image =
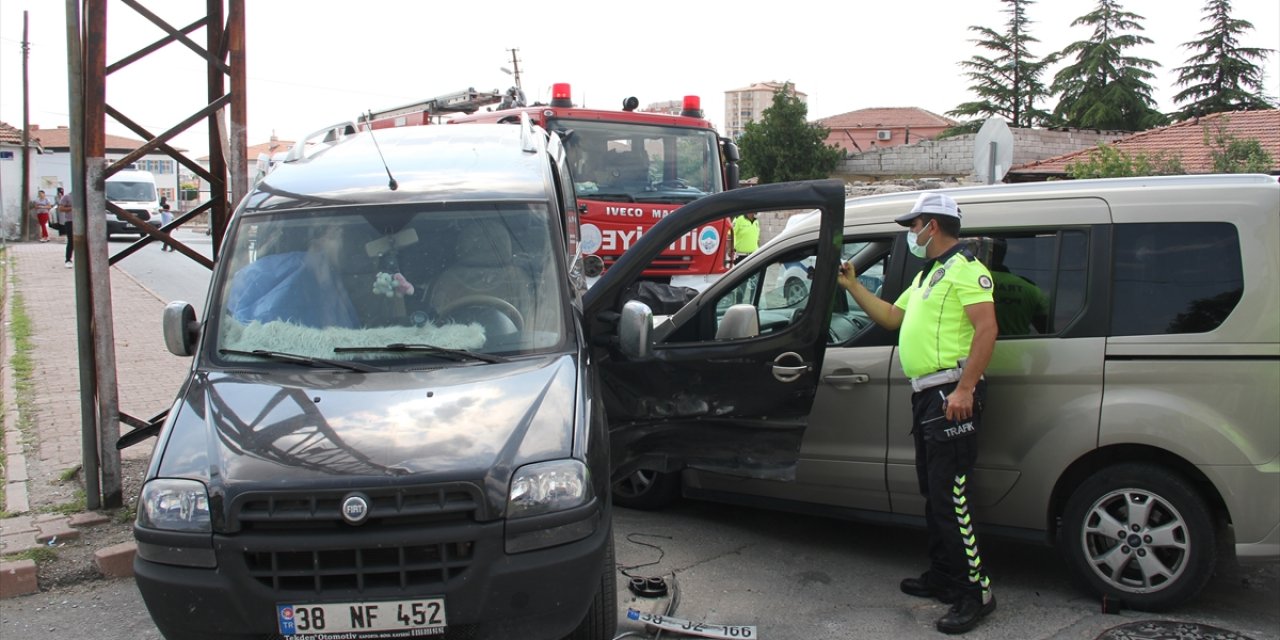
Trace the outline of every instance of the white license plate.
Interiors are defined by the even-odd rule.
[[[628,619],[639,621],[647,625],[683,634],[727,640],[748,639],[754,640],[758,638],[755,626],[743,626],[712,624],[685,620],[668,616],[652,614],[628,608],[627,613]]]
[[[300,604],[277,604],[277,616],[280,635],[288,637],[322,639],[328,637],[371,639],[389,639],[426,637],[444,634],[446,626],[446,616],[443,597],[411,600],[347,603]]]

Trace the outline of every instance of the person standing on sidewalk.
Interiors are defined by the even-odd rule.
[[[172,222],[173,217],[170,206],[167,202],[163,202],[160,206],[161,228],[166,227]],[[160,247],[162,252],[171,252],[175,251],[173,246],[166,242],[162,242]]]
[[[996,600],[982,562],[967,499],[967,482],[976,462],[978,433],[985,394],[983,373],[990,360],[998,330],[990,273],[958,240],[961,216],[957,202],[945,194],[922,192],[910,211],[895,220],[909,229],[906,242],[911,253],[929,261],[894,304],[877,297],[858,281],[853,266],[842,264],[838,281],[876,323],[890,330],[900,329],[899,350],[904,373],[911,379],[913,427],[918,483],[925,500],[925,516],[928,528],[930,567],[922,576],[903,579],[899,588],[909,595],[937,599],[953,606],[936,624],[937,630],[950,634],[966,633],[996,608]]]
[[[59,235],[67,237],[65,253],[65,267],[70,269],[73,265],[72,260],[73,247],[72,238],[72,210],[73,206],[70,193],[62,193],[61,186],[58,190],[62,194],[58,200],[57,209],[59,225]]]
[[[40,228],[40,233],[39,242],[49,242],[49,230],[50,214],[55,205],[54,201],[49,198],[44,190],[38,190],[37,197],[32,202],[32,208],[34,212]]]

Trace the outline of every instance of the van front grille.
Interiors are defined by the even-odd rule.
[[[274,590],[323,592],[330,590],[346,590],[407,589],[411,588],[442,589],[449,580],[462,574],[472,562],[474,543],[468,541],[418,545],[383,547],[358,547],[342,549],[299,551],[246,551],[244,555],[247,571],[257,582]]]
[[[283,493],[252,493],[237,498],[229,525],[232,530],[256,531],[285,530],[292,532],[311,530],[321,531],[349,527],[341,515],[341,503],[348,495],[359,494],[369,501],[369,516],[363,526],[433,525],[486,519],[481,495],[477,488],[468,483],[422,487],[383,488],[354,491],[348,489]]]

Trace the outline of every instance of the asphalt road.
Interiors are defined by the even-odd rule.
[[[673,616],[692,621],[734,625],[754,625],[761,640],[911,639],[943,637],[932,628],[946,606],[903,595],[897,591],[897,580],[922,570],[924,532],[699,502],[684,502],[662,513],[616,509],[614,520],[618,564],[630,575],[663,577],[678,596]],[[991,538],[983,540],[983,555],[989,565],[999,603],[996,612],[966,638],[1012,640],[1091,640],[1111,627],[1143,620],[1176,620],[1211,625],[1257,640],[1280,640],[1280,566],[1274,564],[1230,570],[1215,578],[1201,597],[1176,612],[1157,615],[1131,611],[1103,615],[1097,601],[1072,586],[1062,563],[1053,549]],[[27,639],[84,637],[99,640],[149,640],[159,637],[131,580],[90,582],[57,591],[0,601],[0,638]],[[626,576],[619,574],[619,633],[644,630],[642,625],[625,619],[627,607],[664,614],[672,599],[641,599],[628,592]]]

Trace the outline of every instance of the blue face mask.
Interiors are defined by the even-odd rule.
[[[925,258],[927,246],[932,242],[932,236],[922,245],[918,243],[918,234],[913,231],[908,231],[907,236],[907,240],[908,248],[911,254],[919,258]]]

